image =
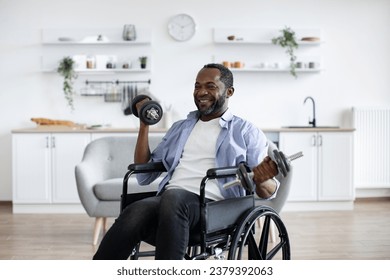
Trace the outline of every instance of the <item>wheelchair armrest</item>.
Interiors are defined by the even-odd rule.
[[[123,181],[122,193],[121,198],[121,203],[120,207],[121,211],[130,203],[148,197],[156,195],[157,192],[151,191],[140,193],[132,194],[128,194],[128,181],[130,177],[134,174],[147,173],[162,172],[166,172],[166,169],[162,162],[148,162],[150,163],[138,164],[133,163],[128,166],[128,170],[125,175]]]
[[[207,170],[206,175],[202,180],[201,182],[200,189],[200,201],[202,206],[206,205],[205,204],[205,189],[207,181],[211,179],[224,178],[229,177],[236,176],[238,168],[239,167],[233,166],[228,166],[230,167],[226,167],[212,168]]]
[[[162,162],[148,162],[150,163],[138,164],[134,164],[136,163],[131,164],[128,166],[128,170],[132,172],[132,174],[137,173],[141,173],[160,172],[165,172],[166,170],[166,169]]]
[[[207,177],[212,178],[218,178],[229,177],[233,176],[237,174],[238,167],[234,166],[230,166],[232,167],[227,167],[213,168],[208,170],[206,174]]]
[[[200,189],[200,201],[203,206],[205,202],[205,189],[207,181],[211,179],[224,178],[231,177],[235,176],[236,178],[234,185],[240,184],[245,190],[251,194],[253,191],[253,184],[251,180],[251,174],[248,173],[252,172],[245,162],[241,162],[238,166],[230,166],[226,167],[214,168],[207,170],[206,176],[202,179]]]

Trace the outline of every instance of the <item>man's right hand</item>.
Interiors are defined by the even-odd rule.
[[[137,111],[139,117],[140,115],[140,111],[142,107],[146,102],[150,100],[149,98],[145,98],[135,104]],[[139,118],[140,120],[141,125],[143,125],[147,126],[149,124],[145,124],[144,122],[142,122],[141,118]]]

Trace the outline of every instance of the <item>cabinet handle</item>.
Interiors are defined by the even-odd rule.
[[[322,136],[323,135],[319,135],[318,138],[318,146],[322,146],[322,141],[323,143],[322,139],[323,141]]]
[[[53,135],[52,140],[52,148],[55,148],[56,147],[55,138]]]
[[[312,135],[312,146],[316,146],[317,145],[316,141],[317,143],[316,139],[316,136],[314,135]]]
[[[46,138],[46,148],[49,148],[49,137],[48,136],[44,137]]]

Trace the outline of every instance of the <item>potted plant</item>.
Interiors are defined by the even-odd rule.
[[[140,58],[139,56],[140,65],[141,69],[145,69],[147,64],[147,56],[141,56]]]
[[[74,93],[73,86],[74,79],[76,79],[77,75],[74,69],[75,61],[70,57],[64,57],[64,58],[60,60],[59,65],[57,69],[57,72],[64,78],[63,85],[63,91],[65,95],[65,99],[67,100],[68,105],[71,109],[73,112],[74,108],[73,97]]]
[[[296,71],[296,67],[295,60],[296,62],[296,57],[294,53],[294,50],[298,48],[298,44],[297,44],[295,36],[295,32],[290,28],[286,27],[283,29],[279,31],[283,34],[282,35],[274,38],[272,38],[272,43],[276,45],[280,45],[281,47],[286,48],[286,52],[290,57],[290,73],[296,78],[297,76]]]

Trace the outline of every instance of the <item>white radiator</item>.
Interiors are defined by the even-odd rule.
[[[375,188],[390,187],[390,108],[376,108],[353,108],[353,118],[355,130],[355,153],[354,157],[355,171],[355,185],[357,188],[362,187],[371,187]]]

